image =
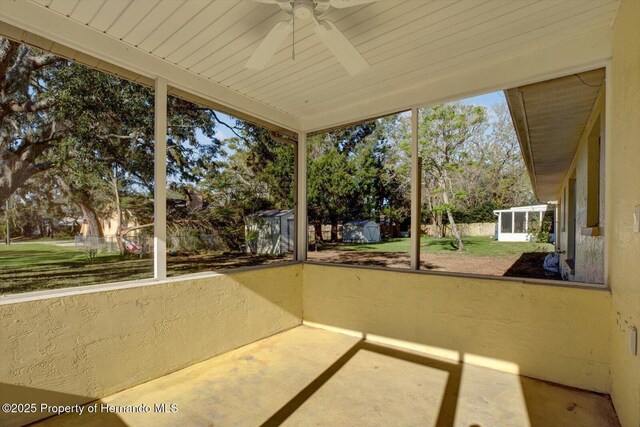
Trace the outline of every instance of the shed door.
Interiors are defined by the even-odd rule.
[[[368,242],[377,242],[380,240],[379,235],[379,229],[377,225],[366,225],[364,229],[365,241]]]
[[[287,222],[287,228],[288,232],[287,239],[287,251],[289,252],[293,252],[294,248],[294,220],[292,219],[288,219]]]

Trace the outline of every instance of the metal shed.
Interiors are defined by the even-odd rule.
[[[352,221],[344,223],[343,227],[343,242],[362,243],[373,243],[380,242],[380,227],[376,222],[370,221]]]
[[[245,219],[245,234],[246,252],[253,253],[271,255],[279,255],[294,251],[295,232],[294,210],[263,210],[248,215]]]

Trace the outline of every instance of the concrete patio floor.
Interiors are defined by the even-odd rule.
[[[300,326],[160,378],[118,393],[88,405],[149,405],[152,413],[123,413],[67,414],[50,418],[37,425],[72,426],[81,425],[104,426],[122,425],[133,426],[268,426],[273,425],[302,426],[314,425],[337,426],[530,426],[619,426],[608,396],[570,388],[489,369],[451,362],[361,340],[354,337],[305,326]],[[167,404],[165,413],[154,412],[153,404]],[[171,413],[171,403],[177,410]]]

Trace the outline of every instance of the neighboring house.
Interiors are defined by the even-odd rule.
[[[541,201],[553,201],[557,202],[556,228],[556,251],[559,255],[561,275],[566,279],[585,282],[604,283],[604,187],[605,171],[604,166],[605,142],[605,70],[601,68],[535,84],[509,89],[505,93],[536,197]]]
[[[532,229],[539,228],[542,223],[545,216],[549,215],[554,217],[554,207],[546,204],[537,205],[513,207],[509,209],[495,210],[493,212],[498,218],[496,230],[496,240],[508,242],[524,242],[533,240]],[[553,235],[552,231],[550,237],[553,243]]]
[[[380,242],[381,238],[380,229],[379,225],[375,222],[371,221],[350,221],[343,224],[343,242],[360,243],[373,243]]]
[[[294,210],[263,210],[248,215],[245,219],[245,232],[246,252],[251,253],[270,255],[280,255],[294,251],[295,233]]]
[[[100,220],[104,236],[113,237],[117,236],[118,226],[118,222],[117,213],[114,212],[111,216]],[[124,211],[121,225],[122,229],[132,228],[141,225],[135,215],[129,211]],[[79,234],[87,238],[88,229],[88,225],[86,220],[82,218]],[[138,234],[134,230],[133,235]]]

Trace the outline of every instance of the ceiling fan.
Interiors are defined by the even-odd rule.
[[[246,68],[258,70],[264,69],[269,61],[287,37],[293,32],[296,20],[312,20],[315,25],[314,30],[316,35],[333,54],[351,75],[355,75],[365,70],[369,65],[364,58],[353,45],[336,26],[333,22],[318,18],[331,7],[340,9],[374,2],[379,0],[253,0],[261,3],[276,4],[292,17],[288,20],[278,22],[263,40],[246,64]]]

